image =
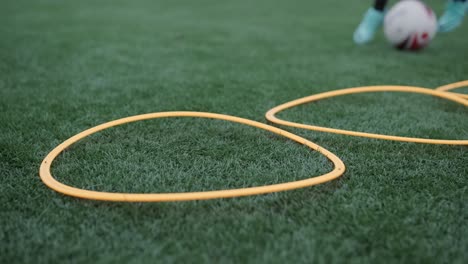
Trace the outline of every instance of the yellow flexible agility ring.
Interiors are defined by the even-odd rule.
[[[438,87],[436,90],[443,91],[449,91],[455,89],[464,87],[468,87],[468,80],[464,80],[466,81],[462,81],[446,85]],[[461,97],[465,99],[468,99],[468,94],[450,92]]]
[[[284,110],[303,104],[343,95],[373,92],[400,92],[424,94],[435,96],[459,103],[465,106],[468,106],[468,101],[455,94],[436,90],[417,87],[405,86],[370,86],[366,87],[360,87],[343,89],[321,93],[294,100],[275,107],[269,110],[266,114],[266,119],[276,124],[293,127],[317,131],[340,134],[354,136],[379,139],[409,142],[435,144],[460,145],[468,145],[468,140],[454,140],[432,139],[419,138],[395,136],[344,130],[304,124],[283,120],[276,117],[276,114]]]
[[[56,191],[66,195],[87,199],[109,201],[132,202],[147,202],[180,201],[212,199],[254,195],[283,191],[306,187],[330,181],[342,175],[345,171],[345,165],[336,155],[331,152],[308,140],[281,129],[255,121],[227,115],[201,112],[160,112],[127,117],[99,125],[84,131],[68,139],[54,149],[46,156],[41,165],[39,173],[42,181],[49,187]],[[63,184],[54,179],[50,172],[51,166],[55,158],[64,150],[78,141],[92,134],[105,129],[136,121],[161,118],[167,117],[190,117],[216,119],[234,122],[262,129],[283,136],[306,146],[317,151],[328,158],[334,165],[334,169],[330,172],[320,176],[298,181],[255,187],[237,189],[197,192],[175,193],[117,193],[93,191],[76,188]]]

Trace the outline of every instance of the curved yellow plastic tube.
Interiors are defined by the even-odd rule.
[[[222,198],[255,195],[290,190],[315,185],[329,181],[339,177],[345,172],[345,165],[336,155],[331,152],[308,140],[281,129],[258,122],[233,116],[219,114],[200,112],[160,112],[127,117],[99,125],[84,131],[70,138],[51,151],[44,159],[40,167],[40,176],[42,180],[47,186],[56,191],[66,195],[87,199],[109,201],[132,202],[157,202],[198,200]],[[64,150],[78,141],[90,135],[102,130],[112,127],[132,122],[143,120],[161,118],[166,117],[191,117],[217,119],[229,121],[246,125],[269,131],[276,134],[283,136],[306,146],[317,151],[327,157],[334,165],[334,169],[330,172],[320,176],[298,181],[255,187],[237,189],[197,192],[175,193],[160,193],[156,194],[152,193],[116,193],[85,190],[69,186],[59,182],[51,175],[50,168],[55,158]]]
[[[436,144],[461,145],[468,145],[468,140],[453,140],[433,139],[406,137],[378,134],[361,132],[330,128],[304,124],[283,120],[276,117],[276,114],[286,109],[292,108],[299,105],[337,96],[362,93],[375,92],[400,92],[424,94],[435,96],[459,103],[465,106],[468,106],[468,101],[452,93],[417,87],[405,86],[369,86],[367,87],[359,87],[336,90],[313,95],[298,99],[282,104],[271,109],[266,114],[266,119],[276,124],[293,127],[317,131],[332,133],[369,138],[419,143]]]
[[[464,87],[468,87],[468,80],[463,81],[458,82],[450,84],[449,84],[436,88],[436,90],[443,91],[449,91],[455,89]],[[466,94],[450,92],[461,97],[465,99],[468,99],[468,94]]]

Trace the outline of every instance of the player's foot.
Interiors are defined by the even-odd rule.
[[[373,39],[376,32],[378,28],[382,25],[384,17],[384,12],[379,11],[371,7],[365,14],[363,19],[354,33],[353,37],[355,44],[364,44],[369,42]]]
[[[440,18],[438,23],[439,25],[439,29],[438,27],[439,32],[448,32],[453,30],[461,24],[463,20],[465,13],[465,12],[468,8],[468,4],[465,3],[460,1],[449,1],[447,4],[445,11],[441,17]]]

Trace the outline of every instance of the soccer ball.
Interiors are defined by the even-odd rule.
[[[437,19],[432,9],[422,2],[418,0],[402,0],[396,4],[389,10],[384,19],[384,32],[386,37],[391,44],[397,48],[403,50],[418,50],[423,48],[429,44],[436,34],[437,30]]]

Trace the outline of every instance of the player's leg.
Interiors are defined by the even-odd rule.
[[[453,30],[461,24],[463,20],[466,10],[468,10],[468,4],[466,0],[449,0],[446,6],[446,8],[443,14],[440,18],[438,23],[439,25],[439,32],[448,32]]]
[[[374,0],[374,6],[368,9],[363,18],[361,22],[355,31],[353,37],[354,41],[358,44],[362,44],[370,42],[373,38],[378,28],[382,25],[384,17],[384,10],[388,0]]]

